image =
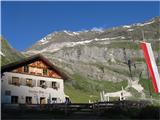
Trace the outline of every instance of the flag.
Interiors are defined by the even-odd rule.
[[[146,62],[150,76],[151,77],[153,86],[156,93],[160,93],[160,77],[159,75],[157,66],[155,60],[153,52],[151,46],[151,44],[146,42],[141,42],[140,47],[142,48],[143,52]]]

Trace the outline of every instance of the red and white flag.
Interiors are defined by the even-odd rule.
[[[157,66],[155,60],[154,55],[152,50],[151,45],[150,43],[143,42],[142,41],[140,46],[143,50],[144,55],[148,69],[150,76],[151,77],[153,86],[156,93],[160,93],[160,77],[159,75]]]

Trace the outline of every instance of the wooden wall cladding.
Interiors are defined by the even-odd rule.
[[[24,74],[28,74],[40,76],[45,77],[50,77],[59,79],[63,78],[53,70],[49,69],[49,65],[48,67],[45,63],[42,62],[44,61],[36,61],[32,63],[31,63],[27,66],[29,66],[29,72],[27,73],[24,72],[24,66],[14,69],[12,72],[20,73]],[[43,75],[43,69],[47,69],[47,74],[45,75]]]
[[[50,77],[59,78],[60,80],[61,76],[60,76],[55,72],[52,70],[48,70],[48,73],[50,74],[48,74]]]
[[[42,62],[44,61],[36,61],[28,65],[31,67],[35,67],[45,69],[49,68],[48,67],[45,63]]]
[[[23,71],[23,67],[19,67],[19,68],[13,70],[13,72],[15,72],[22,73]]]

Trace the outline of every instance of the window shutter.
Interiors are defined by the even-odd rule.
[[[50,83],[50,88],[52,88],[52,80]]]
[[[40,87],[40,80],[37,80],[37,87]]]
[[[56,86],[57,84],[57,88],[60,88],[60,83],[57,82]]]
[[[53,83],[49,81],[45,81],[47,82],[47,87],[51,88],[53,86],[51,84]]]
[[[34,88],[36,85],[36,80],[34,79],[32,79],[32,84]]]
[[[12,84],[12,78],[13,77],[9,76],[6,78],[8,79],[8,83],[11,84]]]
[[[48,87],[48,81],[45,81],[45,86]]]
[[[26,85],[26,79],[24,78],[20,78],[20,84],[24,86]]]

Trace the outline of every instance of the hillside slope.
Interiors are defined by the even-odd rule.
[[[17,51],[9,45],[9,44],[2,36],[1,39],[1,64],[2,66],[9,63],[14,62],[24,57],[24,55]]]

